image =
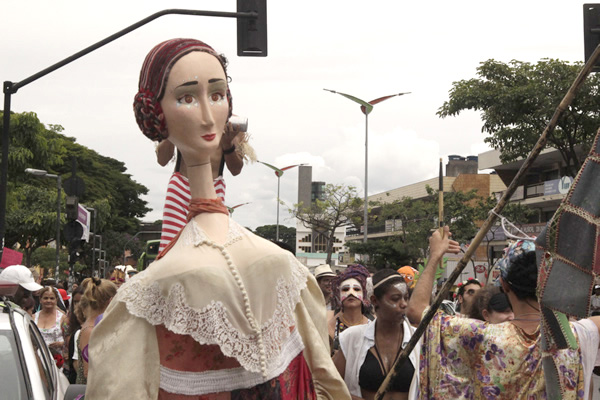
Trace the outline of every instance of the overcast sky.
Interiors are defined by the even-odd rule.
[[[486,150],[479,115],[471,111],[445,120],[436,116],[437,109],[446,101],[453,82],[474,77],[479,63],[490,58],[505,62],[513,59],[535,63],[542,58],[556,58],[568,61],[583,61],[583,2],[570,0],[468,1],[328,0],[268,1],[268,58],[237,58],[236,23],[231,19],[190,16],[165,16],[23,88],[11,98],[13,112],[34,111],[45,124],[61,124],[65,134],[101,154],[123,161],[134,180],[150,188],[146,199],[153,210],[142,220],[151,221],[161,218],[166,186],[174,166],[160,167],[155,161],[154,144],[139,131],[133,115],[132,103],[143,58],[156,43],[176,37],[192,37],[205,41],[229,57],[234,113],[249,118],[249,129],[258,159],[281,167],[298,163],[313,165],[313,181],[355,185],[362,197],[364,186],[364,116],[356,104],[338,95],[325,92],[323,88],[348,93],[367,101],[397,92],[413,92],[376,105],[369,119],[369,195],[435,177],[439,158],[452,154],[475,155]],[[0,30],[0,80],[18,82],[68,56],[160,10],[170,8],[235,11],[236,0],[103,1],[95,2],[64,0],[3,0]],[[228,206],[251,202],[235,211],[234,219],[251,228],[276,222],[277,180],[272,170],[260,164],[250,164],[235,178],[226,173]],[[291,169],[281,179],[281,199],[290,206],[297,201],[297,169]],[[279,216],[282,225],[295,226],[283,206]]]

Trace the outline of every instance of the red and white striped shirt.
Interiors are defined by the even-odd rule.
[[[166,198],[163,213],[163,220],[159,252],[161,252],[185,225],[187,222],[187,216],[189,209],[189,205],[191,198],[189,183],[188,179],[179,172],[175,172],[171,177],[168,184]],[[226,186],[222,174],[214,180],[214,186],[218,197],[225,201],[225,192]]]

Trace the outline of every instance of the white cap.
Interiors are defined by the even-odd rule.
[[[5,268],[0,275],[0,279],[18,284],[29,291],[34,292],[42,289],[42,286],[35,282],[32,272],[26,267],[22,265],[13,265]]]

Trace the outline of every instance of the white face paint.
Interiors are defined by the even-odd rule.
[[[409,294],[408,287],[407,283],[403,282],[399,282],[393,285],[391,285],[395,288],[400,292],[402,296],[406,296]]]
[[[363,294],[361,285],[359,281],[353,278],[351,278],[343,281],[340,285],[340,299],[342,303],[348,296],[352,295],[357,298],[361,301],[363,300]]]

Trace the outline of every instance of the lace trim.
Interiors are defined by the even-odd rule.
[[[197,223],[192,219],[189,224],[190,229],[183,231],[180,239],[185,246],[198,246],[202,244],[207,244],[212,245],[213,243],[211,240]],[[224,247],[229,247],[234,243],[242,239],[243,235],[243,228],[231,218],[229,219],[228,231]]]
[[[290,336],[283,345],[279,357],[267,371],[266,377],[256,373],[240,368],[207,371],[203,372],[190,372],[174,370],[160,365],[160,388],[170,393],[194,396],[204,395],[210,393],[218,393],[253,387],[272,379],[282,374],[291,362],[304,348],[301,337],[295,328]]]
[[[292,274],[291,279],[287,282],[281,277],[276,284],[277,303],[273,316],[259,327],[252,314],[246,314],[249,323],[255,332],[251,334],[240,333],[229,321],[227,309],[222,302],[213,301],[199,311],[186,304],[185,291],[182,285],[177,283],[171,287],[167,296],[162,296],[158,281],[150,286],[142,285],[138,280],[130,281],[128,285],[122,286],[119,300],[125,303],[128,310],[132,315],[144,319],[154,326],[162,324],[169,330],[178,334],[189,335],[200,344],[217,344],[224,355],[235,358],[246,370],[253,372],[262,372],[263,377],[280,355],[283,344],[290,334],[289,328],[295,325],[294,310],[300,298],[300,293],[306,286],[307,272],[290,253],[288,258]]]

